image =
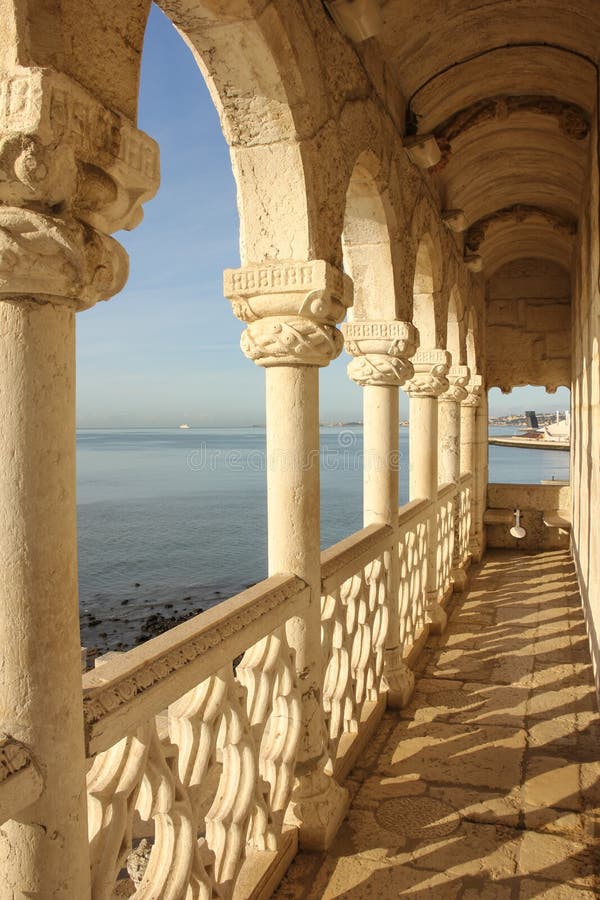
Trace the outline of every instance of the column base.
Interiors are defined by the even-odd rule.
[[[429,625],[429,630],[432,635],[440,635],[445,631],[447,624],[447,614],[440,604],[438,598],[437,592],[433,592],[427,599],[426,616],[426,620]]]
[[[408,705],[414,691],[415,681],[414,673],[403,660],[401,651],[397,649],[386,650],[384,658],[384,677],[388,687],[387,698],[387,706],[396,709],[401,709]]]
[[[324,762],[322,758],[314,769],[309,773],[297,777],[291,801],[285,816],[285,823],[297,828],[300,849],[311,851],[326,851],[333,841],[346,815],[349,805],[349,795],[347,790],[339,785],[334,779],[323,771]]]
[[[460,593],[464,592],[468,582],[467,569],[461,566],[451,570],[451,577],[454,587],[454,591]]]
[[[473,562],[478,563],[482,561],[483,551],[482,544],[479,537],[475,536],[470,538],[469,545],[469,549],[471,556]]]

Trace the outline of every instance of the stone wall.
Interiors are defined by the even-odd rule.
[[[563,511],[568,515],[570,508],[570,486],[519,484],[506,484],[492,483],[488,485],[487,500],[488,511],[506,510],[511,512],[518,507],[521,511],[521,525],[526,531],[526,536],[521,539],[514,538],[510,533],[510,529],[514,523],[486,524],[486,543],[488,547],[505,548],[516,548],[526,550],[540,550],[567,549],[569,545],[569,535],[567,531],[545,524],[544,520],[549,514]]]
[[[573,361],[571,482],[573,489],[573,551],[590,639],[597,687],[600,693],[600,472],[600,370],[599,347],[600,342],[599,187],[599,164],[596,154],[596,135],[590,143],[589,188],[585,194],[584,207],[581,212],[579,245],[573,288]]]
[[[518,385],[542,385],[552,390],[561,385],[571,385],[571,322],[570,299],[571,291],[569,274],[558,264],[538,259],[522,259],[505,264],[489,280],[486,312],[487,332],[487,384],[507,390]]]

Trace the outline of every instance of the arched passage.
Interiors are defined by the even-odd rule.
[[[426,235],[420,241],[417,252],[413,288],[413,323],[419,334],[419,345],[421,349],[436,349],[438,340],[436,322],[435,293],[439,286],[435,275],[434,262],[431,239]]]
[[[448,306],[447,325],[446,348],[451,355],[453,366],[460,365],[464,362],[466,351],[464,350],[461,336],[462,304],[460,296],[457,287],[453,287],[450,296]]]
[[[388,221],[385,207],[373,174],[379,164],[373,155],[363,154],[354,168],[347,191],[342,242],[344,268],[354,282],[354,300],[353,317],[355,321],[370,319],[393,320],[395,316],[395,301],[394,278]]]

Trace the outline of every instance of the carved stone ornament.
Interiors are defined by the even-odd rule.
[[[341,329],[345,337],[345,349],[356,358],[348,365],[347,371],[350,378],[363,386],[367,384],[397,386],[401,385],[414,373],[409,358],[415,351],[418,339],[416,330],[412,324],[398,321],[361,321],[344,323]]]
[[[448,389],[449,385],[446,377],[451,361],[451,355],[446,350],[433,349],[431,350],[418,350],[412,359],[414,371],[413,377],[403,385],[403,389],[412,397],[424,397],[437,398]]]
[[[106,234],[135,227],[142,218],[141,204],[153,196],[159,185],[159,153],[157,144],[125,118],[106,108],[82,87],[67,76],[48,68],[17,67],[0,77],[0,202],[17,206],[36,205],[36,209],[70,211],[74,217]]]
[[[483,377],[480,375],[472,375],[466,386],[467,396],[462,402],[462,406],[475,407],[479,407],[483,393]]]
[[[72,219],[67,221],[21,208],[0,206],[0,298],[15,299],[30,296],[51,301],[71,302],[76,309],[88,308],[99,300],[107,299],[122,289],[126,282],[128,271],[128,257],[123,248],[114,240]]]
[[[0,734],[0,783],[5,781],[18,772],[32,765],[32,758],[30,752],[26,746],[5,734]]]
[[[323,324],[332,325],[342,321],[348,307],[352,305],[352,280],[340,270],[323,260],[311,260],[303,262],[289,261],[258,264],[238,269],[225,269],[224,274],[224,296],[231,301],[234,315],[243,322],[253,322],[266,317],[294,316],[309,319]]]
[[[470,372],[468,366],[451,366],[447,374],[448,384],[448,389],[438,397],[441,402],[453,402],[460,403],[467,398],[467,391],[464,386],[469,382]]]
[[[351,361],[347,368],[348,377],[360,385],[400,386],[413,375],[413,367],[411,361],[384,354],[370,354],[363,356],[359,356]]]
[[[313,320],[298,316],[289,317],[268,317],[251,323],[241,336],[240,346],[245,355],[257,364],[265,367],[281,365],[308,365],[325,366],[340,354],[343,346],[343,336],[333,325],[321,324]]]

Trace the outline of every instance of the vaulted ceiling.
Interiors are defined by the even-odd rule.
[[[600,48],[600,0],[443,0],[383,0],[384,27],[376,38],[406,100],[408,133],[436,135],[443,159],[429,173],[438,186],[444,209],[464,209],[469,229],[465,236],[465,251],[482,255],[487,276],[511,259],[530,257],[552,259],[569,266],[579,207],[584,187],[591,122],[596,113]]]

